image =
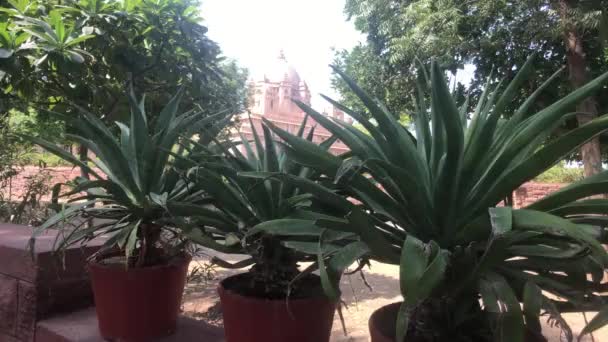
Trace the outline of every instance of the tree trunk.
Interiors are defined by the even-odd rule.
[[[559,12],[564,30],[563,35],[566,46],[567,61],[570,81],[574,89],[581,87],[589,81],[589,76],[582,38],[572,21],[569,14],[572,9],[572,0],[559,0]],[[584,174],[586,178],[602,171],[601,153],[600,149],[599,136],[584,144],[581,148],[581,154],[584,167]],[[577,114],[576,116],[579,126],[588,122],[598,116],[597,102],[594,97],[589,97],[580,103],[577,107]]]
[[[83,162],[83,163],[87,163],[88,161],[88,150],[86,146],[82,145],[78,145],[78,152],[79,160]],[[81,177],[85,178],[86,179],[90,179],[89,174],[85,169],[81,168]]]

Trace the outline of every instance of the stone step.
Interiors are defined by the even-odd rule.
[[[66,250],[61,259],[54,252],[54,246],[57,239],[57,231],[47,231],[38,237],[33,252],[27,247],[32,233],[32,227],[0,223],[0,341],[33,342],[36,321],[61,313],[84,309],[92,305],[92,294],[86,269],[86,259],[98,249],[102,241],[95,241],[86,247],[75,246]]]
[[[83,310],[54,317],[38,322],[36,330],[36,342],[105,342],[100,336],[98,330],[97,316],[93,307]],[[181,316],[178,322],[178,328],[176,334],[155,341],[160,342],[224,342],[223,329],[212,326],[204,322]]]

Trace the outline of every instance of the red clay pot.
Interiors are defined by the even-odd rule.
[[[369,329],[371,338],[371,342],[395,342],[395,337],[396,321],[399,308],[401,304],[400,302],[387,305],[380,308],[373,313],[369,320]],[[543,336],[535,336],[526,330],[525,341],[528,342],[548,342]],[[412,341],[415,342],[425,342],[423,341]],[[409,337],[407,342],[410,342]]]
[[[172,260],[170,264],[140,268],[131,268],[127,269],[121,264],[107,264],[93,263],[89,264],[89,271],[93,290],[100,333],[104,339],[134,342],[144,342],[156,338],[170,335],[175,332],[177,320],[185,284],[188,267],[191,257],[186,256]]]
[[[218,287],[222,307],[225,337],[225,342],[328,342],[330,338],[336,304],[323,296],[301,299],[290,299],[287,303],[286,299],[269,299],[245,296],[226,288],[225,284],[242,275],[238,275],[224,279]]]
[[[399,308],[401,303],[393,303],[382,307],[374,312],[369,319],[369,327],[371,342],[395,342],[395,338],[396,320]]]

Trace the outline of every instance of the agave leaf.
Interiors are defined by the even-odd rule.
[[[179,89],[161,111],[157,119],[155,128],[154,129],[155,132],[159,132],[166,131],[171,125],[174,121],[176,117],[179,106],[184,92],[184,88],[180,87]]]
[[[542,305],[542,291],[535,283],[531,282],[526,282],[523,293],[523,310],[525,318],[527,328],[532,331],[538,334],[542,334],[542,330],[539,318],[541,313]]]
[[[297,219],[277,219],[275,220],[265,221],[255,226],[248,231],[246,235],[250,236],[262,232],[268,233],[273,235],[290,236],[320,236],[323,230],[323,229],[315,225],[314,221]]]
[[[244,146],[247,157],[247,159],[251,164],[252,160],[256,162],[257,165],[258,161],[256,157],[255,158],[255,154],[253,151],[250,141],[241,133],[239,133],[241,141],[242,146]],[[251,166],[256,167],[256,164]]]
[[[297,133],[297,136],[301,138],[302,137],[303,137],[307,122],[308,122],[309,115],[307,114],[306,114],[303,119]]]
[[[28,245],[32,253],[35,247],[35,242],[36,238],[46,231],[48,228],[52,227],[61,222],[65,222],[70,220],[83,209],[87,206],[94,204],[98,200],[90,200],[79,204],[66,207],[61,211],[48,219],[41,226],[37,227],[33,230],[32,235],[30,239]]]
[[[405,341],[410,321],[410,315],[412,307],[405,302],[403,302],[400,306],[397,317],[396,326],[396,341]]]
[[[378,128],[363,116],[348,108],[344,106],[332,99],[326,96],[320,95],[338,109],[350,116],[364,127],[370,134],[380,147],[381,145],[383,151],[389,151],[388,143]]]
[[[574,215],[589,214],[604,214],[608,213],[608,199],[589,199],[575,202],[559,207],[549,211],[551,213],[555,215],[562,216]]]
[[[514,115],[510,118],[505,126],[501,130],[501,140],[504,139],[505,135],[510,134],[515,127],[523,120],[528,113],[533,104],[537,101],[538,97],[552,84],[560,77],[564,69],[563,67],[557,71],[550,77],[526,99],[522,105],[518,109]]]
[[[497,207],[495,208],[490,208],[489,211],[492,228],[492,237],[499,237],[511,231],[512,229],[512,209],[509,207]]]
[[[341,293],[338,285],[339,285],[340,274],[338,274],[331,269],[326,266],[325,260],[325,256],[322,252],[325,250],[323,236],[319,237],[318,247],[317,260],[319,271],[320,278],[322,287],[326,296],[333,300],[339,300]]]
[[[184,234],[187,238],[193,242],[205,247],[224,253],[231,254],[239,253],[241,249],[219,243],[205,234],[203,234],[201,230],[196,228],[188,228],[184,230]]]
[[[260,161],[259,167],[261,168],[263,164],[264,160],[264,151],[262,143],[260,139],[257,131],[254,124],[253,120],[249,116],[249,123],[252,131],[255,144],[256,148],[256,152]]]
[[[141,224],[141,220],[140,220],[133,224],[133,227],[128,234],[127,241],[124,247],[125,251],[126,258],[128,259],[132,256],[136,246],[136,244],[138,240],[138,234],[139,228]]]
[[[264,163],[264,170],[267,172],[279,172],[279,163],[277,153],[277,149],[268,126],[263,125],[264,138],[265,142]],[[281,205],[280,190],[280,185],[270,181],[263,181],[268,193],[268,199],[270,202],[268,206],[270,209],[270,213],[274,218],[277,213],[273,212],[276,206],[271,203],[275,203],[279,206]],[[257,152],[261,154],[261,151]]]
[[[608,324],[608,306],[597,313],[582,330],[579,337],[579,342],[584,335],[589,334],[603,327]]]
[[[428,183],[428,175],[423,162],[417,152],[415,141],[407,131],[401,125],[392,114],[388,113],[377,101],[373,99],[352,80],[348,76],[338,69],[334,67],[334,71],[339,74],[351,89],[361,100],[366,106],[372,116],[378,121],[378,128],[390,144],[386,144],[390,152],[388,155],[394,160],[399,162],[400,166],[416,175],[420,179]]]
[[[268,120],[264,119],[264,123],[276,134],[282,139],[288,143],[293,147],[297,148],[301,155],[306,157],[310,161],[312,165],[306,165],[309,166],[315,166],[330,175],[335,173],[341,164],[341,160],[330,153],[322,149],[317,145],[306,140],[290,134],[281,129]]]
[[[582,230],[578,225],[574,224],[569,221],[547,213],[529,210],[515,210],[513,213],[513,221],[514,229],[523,229],[542,232],[547,234],[564,235],[572,238],[588,246],[589,248],[603,265],[608,265],[608,256],[603,248],[595,238]]]
[[[596,135],[608,129],[608,117],[600,117],[587,124],[580,127],[556,139],[506,173],[495,181],[495,185],[477,202],[477,207],[497,202],[526,181],[535,177],[549,168],[573,150]]]
[[[428,298],[444,279],[448,263],[449,252],[441,249],[432,240],[429,246],[430,246],[431,252],[428,265],[421,277],[418,286],[418,290],[416,291],[416,295],[420,301],[421,300]]]
[[[507,342],[524,342],[524,324],[523,317],[519,302],[513,290],[505,279],[501,276],[495,273],[488,273],[485,278],[481,278],[479,289],[486,310],[497,315],[497,327],[495,333],[495,340]]]
[[[361,238],[361,240],[367,244],[371,252],[380,258],[386,260],[399,260],[400,257],[398,253],[391,249],[386,248],[392,244],[378,231],[369,228],[374,226],[373,225],[369,218],[358,209],[354,208],[347,217],[348,222],[350,226],[351,232],[357,233]],[[317,224],[331,229],[334,227],[336,222],[325,220],[318,220]]]
[[[360,130],[353,126],[344,122],[340,122],[341,127],[349,132],[359,140],[366,148],[370,150],[369,155],[373,158],[384,159],[382,160],[388,159],[376,141],[364,133]]]
[[[99,180],[103,178],[94,170],[89,167],[85,162],[81,161],[76,157],[70,153],[59,147],[43,139],[29,135],[20,134],[19,136],[36,144],[53,154],[57,156],[71,164],[79,167]]]
[[[458,195],[458,185],[460,180],[460,176],[464,139],[464,134],[458,108],[455,104],[445,81],[443,73],[436,62],[433,62],[431,77],[432,79],[432,111],[438,113],[442,113],[441,122],[445,127],[439,128],[445,132],[445,136],[448,142],[445,152],[445,162],[441,164],[442,167],[437,166],[437,175],[441,175],[436,178],[437,185],[435,191],[437,210],[444,213],[442,224],[452,224],[451,232],[455,229],[452,220],[455,210],[458,210],[456,203],[456,199]],[[446,172],[442,170],[448,170],[451,172]]]
[[[320,236],[319,245],[319,257],[318,255],[319,268],[322,280],[322,284],[326,293],[330,294],[330,298],[338,300],[340,295],[339,284],[340,278],[344,271],[349,267],[357,260],[361,258],[369,252],[369,250],[365,244],[359,241],[353,242],[341,248],[331,255],[331,257],[326,263],[323,259],[323,251],[327,249],[325,235],[327,232]]]
[[[465,138],[466,144],[465,153],[465,167],[471,166],[471,159],[477,156],[478,151],[471,151],[472,148],[480,146],[476,143],[476,139],[479,139],[478,135],[485,118],[483,112],[484,105],[487,103],[491,88],[490,83],[492,78],[493,70],[488,77],[487,80],[472,116]]]
[[[524,64],[516,74],[516,75],[509,84],[506,89],[498,99],[491,113],[488,118],[487,130],[493,135],[497,124],[507,105],[513,102],[515,96],[520,90],[522,84],[529,79],[534,67],[534,62],[536,59],[536,54],[531,54]]]
[[[431,213],[432,203],[430,197],[431,196],[427,191],[428,189],[423,187],[406,171],[390,163],[380,160],[371,159],[366,164],[371,167],[377,166],[385,170],[388,177],[384,177],[384,179],[396,181],[397,185],[408,204],[415,208],[412,212],[412,218],[416,220],[417,226],[424,227],[428,230],[436,231],[436,223],[429,220],[432,216]],[[372,168],[372,174],[374,173]],[[412,229],[416,229],[414,226]]]
[[[294,102],[306,113],[312,117],[320,124],[333,134],[335,135],[353,151],[357,155],[367,158],[367,149],[365,149],[359,140],[355,137],[348,131],[343,129],[337,124],[333,122],[324,115],[319,113],[306,104],[299,101]]]
[[[236,217],[240,217],[248,221],[253,218],[254,214],[250,211],[245,199],[233,186],[223,181],[222,177],[216,173],[203,167],[198,167],[189,172],[194,180],[202,180],[197,182],[198,186],[203,190],[212,196],[214,196],[219,202],[224,204],[222,208]]]
[[[287,240],[282,242],[282,245],[293,250],[310,255],[316,255],[319,251],[319,242],[313,242],[293,241]],[[321,252],[322,255],[328,255],[333,254],[341,250],[343,247],[339,245],[331,244],[327,243],[322,246],[323,250]]]
[[[401,250],[400,274],[399,279],[401,292],[404,296],[405,302],[410,305],[414,305],[423,298],[418,297],[420,281],[428,265],[429,253],[424,243],[411,235],[408,235]]]
[[[273,179],[278,182],[279,180],[291,183],[296,187],[301,189],[305,192],[313,195],[321,201],[328,204],[328,205],[348,211],[352,207],[352,203],[321,185],[311,180],[305,178],[283,173],[252,172],[251,172],[240,172],[239,176],[263,179]]]
[[[564,187],[548,195],[528,206],[528,209],[544,211],[548,211],[559,207],[582,198],[588,197],[594,195],[608,193],[608,171],[603,171],[601,173],[588,177]]]
[[[424,156],[427,161],[431,159],[431,151],[433,142],[429,125],[427,113],[426,114],[427,106],[425,100],[425,96],[421,85],[417,81],[417,102],[418,100],[417,111],[415,121],[416,132],[418,147],[418,151]]]
[[[233,232],[237,231],[237,227],[235,223],[227,217],[221,212],[221,211],[195,204],[174,202],[169,202],[167,205],[167,209],[172,215],[186,217],[193,217],[199,220],[203,218],[205,222],[215,227],[223,229],[227,231]]]

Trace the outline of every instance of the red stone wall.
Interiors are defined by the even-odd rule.
[[[547,195],[560,189],[569,184],[559,183],[547,183],[527,182],[513,193],[514,207],[519,208],[525,207],[531,204]]]
[[[262,115],[256,114],[241,117],[241,125],[239,132],[244,135],[247,139],[253,140],[253,131],[249,122],[249,116],[258,135],[263,141],[263,131],[262,118],[267,119],[280,128],[296,135],[302,123],[304,116],[304,112],[291,112],[293,113],[271,114]],[[332,136],[330,132],[322,126],[317,123],[313,118],[309,118],[304,133],[305,137],[314,126],[313,144],[319,144]],[[349,151],[348,147],[339,140],[334,143],[330,149],[331,152],[337,155]],[[235,133],[234,140],[240,140],[240,136]]]
[[[38,176],[42,173],[48,174],[49,182],[49,188],[58,183],[64,183],[71,180],[80,175],[80,168],[64,167],[57,167],[47,168],[43,170],[41,168],[34,166],[26,166],[23,168],[18,170],[19,174],[11,179],[9,184],[4,187],[0,187],[0,194],[4,200],[16,201],[20,201],[27,190],[27,186],[33,177]],[[50,201],[50,192],[42,197],[42,201]]]
[[[86,259],[97,250],[101,242],[96,241],[87,247],[75,246],[65,251],[62,259],[54,253],[54,244],[57,237],[56,232],[48,231],[38,237],[35,250],[31,251],[27,245],[33,231],[30,227],[0,223],[0,342],[35,342],[35,323],[54,314],[85,308],[92,304],[92,295],[87,274],[85,270]]]
[[[518,208],[524,207],[553,192],[568,184],[558,183],[544,183],[530,182],[525,184],[514,192],[514,206]],[[19,200],[24,193],[29,178],[41,172],[40,169],[34,166],[27,166],[19,175],[12,180],[12,195],[13,200]],[[50,185],[62,182],[66,182],[80,175],[80,169],[68,167],[56,167],[47,169],[51,177]],[[0,189],[5,196],[8,192],[8,188]],[[42,200],[50,200],[50,194],[47,194]]]

